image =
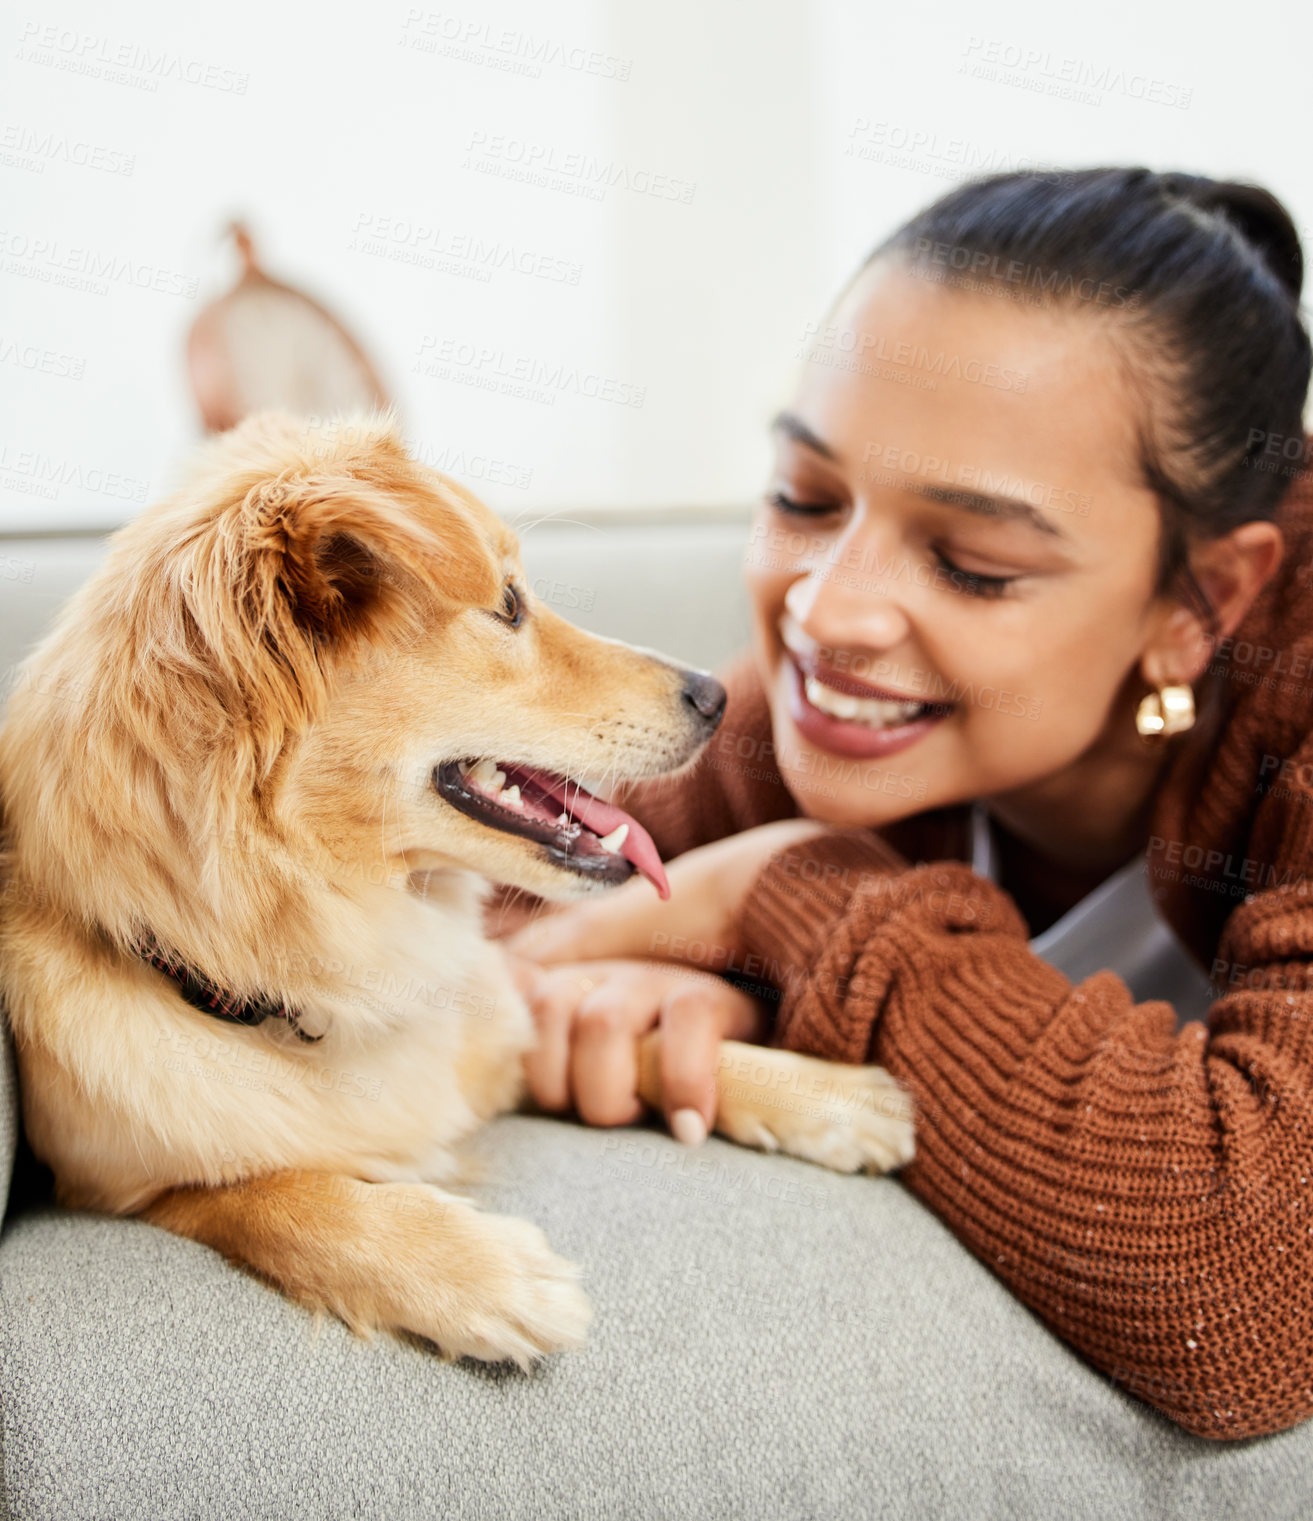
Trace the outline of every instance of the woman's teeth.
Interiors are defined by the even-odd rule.
[[[844,721],[855,722],[874,727],[884,727],[907,722],[916,716],[926,704],[920,702],[859,698],[824,685],[816,677],[808,676],[805,680],[805,693],[808,701],[820,711]]]

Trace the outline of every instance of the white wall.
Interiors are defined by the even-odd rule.
[[[925,9],[864,0],[667,0],[657,7],[610,0],[497,0],[301,6],[240,0],[202,11],[157,0],[21,0],[5,22],[0,123],[0,529],[116,524],[166,487],[177,458],[199,432],[182,364],[182,340],[196,313],[235,273],[218,234],[233,213],[250,219],[269,271],[304,286],[341,314],[371,349],[417,443],[514,514],[585,507],[736,503],[758,491],[765,466],[764,425],[788,390],[800,331],[873,242],[963,174],[1019,164],[1131,162],[1261,178],[1313,229],[1301,105],[1312,22],[1294,8],[1245,13],[1250,62],[1231,31],[1178,0],[1113,23],[1082,8],[947,1]],[[476,344],[501,359],[456,368],[466,378],[527,359],[642,393],[641,407],[564,392],[550,405],[416,372],[424,339]],[[436,261],[462,237],[578,268],[577,284],[501,270],[485,282]],[[598,201],[574,193],[581,159],[619,179]],[[554,187],[512,179],[528,153],[556,164]],[[371,230],[414,262],[361,250]],[[476,461],[499,461],[501,482],[489,484]],[[1086,99],[1058,93],[1076,75]],[[467,55],[449,39],[470,30]]]

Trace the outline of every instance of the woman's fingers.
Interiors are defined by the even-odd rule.
[[[713,990],[698,983],[668,991],[660,1009],[661,1038],[658,1059],[661,1076],[663,1108],[672,1133],[687,1144],[697,1145],[706,1138],[714,1124],[716,1105],[715,1073],[721,1039]]]
[[[760,1040],[766,1019],[756,1000],[712,975],[671,968],[668,964],[627,960],[575,962],[545,968],[512,958],[512,970],[531,1009],[538,1035],[536,1048],[525,1057],[526,1078],[533,1098],[545,1111],[559,1112],[572,1108],[586,1124],[609,1127],[632,1124],[643,1116],[646,1106],[640,1090],[641,1038],[659,1024],[661,1038],[656,1044],[662,1108],[671,1131],[685,1143],[698,1145],[712,1130],[716,1115],[716,1073],[722,1040]]]
[[[603,1126],[628,1124],[641,1117],[644,1107],[637,1096],[637,1039],[656,1019],[656,998],[642,986],[647,974],[641,965],[622,962],[581,962],[536,969],[525,994],[539,1035],[536,1048],[525,1057],[525,1073],[530,1091],[538,1105],[556,1113],[573,1107],[586,1123]]]
[[[529,986],[521,985],[537,1030],[537,1045],[524,1059],[525,1076],[533,1098],[543,1108],[552,1112],[563,1112],[571,1107],[570,1078],[570,1049],[576,1012],[583,993],[595,984],[581,967],[545,970],[530,963],[522,963],[533,966],[536,973]]]
[[[763,1021],[756,1000],[715,978],[697,977],[669,990],[661,1003],[660,1016],[661,1039],[658,1061],[662,1084],[662,1105],[672,1132],[683,1142],[695,1145],[705,1139],[714,1126],[717,1104],[716,1073],[723,1039],[748,1040],[760,1034]]]
[[[570,1058],[570,1087],[576,1112],[586,1123],[599,1126],[630,1125],[643,1116],[645,1107],[638,1095],[638,1036],[654,1019],[652,999],[633,985],[633,980],[618,974],[605,978],[594,990],[586,991],[577,1012]]]

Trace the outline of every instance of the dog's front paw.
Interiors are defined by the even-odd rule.
[[[582,1346],[592,1318],[591,1304],[578,1282],[580,1269],[553,1251],[543,1230],[530,1222],[505,1216],[478,1215],[483,1240],[456,1284],[434,1285],[439,1301],[434,1318],[410,1327],[436,1342],[447,1359],[469,1357],[488,1362],[512,1361],[527,1372],[536,1360],[553,1353]],[[455,1287],[461,1307],[454,1315],[442,1301]]]
[[[795,1156],[841,1172],[887,1172],[911,1160],[914,1154],[914,1113],[911,1097],[889,1073],[877,1066],[859,1067],[828,1062],[793,1052],[726,1042],[717,1076],[719,1095],[716,1129],[744,1145]]]
[[[512,1360],[526,1370],[538,1357],[583,1345],[592,1317],[590,1302],[579,1284],[580,1267],[555,1253],[542,1229],[528,1221],[495,1215],[488,1220],[500,1230],[506,1245],[504,1281],[492,1302],[476,1317],[471,1329],[476,1342],[467,1354],[483,1360]]]

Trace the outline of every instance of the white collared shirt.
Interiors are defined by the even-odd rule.
[[[1111,970],[1123,978],[1136,1002],[1163,998],[1176,1010],[1178,1028],[1191,1019],[1205,1020],[1215,997],[1206,976],[1162,917],[1147,887],[1147,859],[1140,855],[1112,874],[1039,935],[1029,940],[1031,950],[1077,983],[1101,970]],[[978,801],[972,804],[972,871],[997,883],[997,849],[988,809]]]

